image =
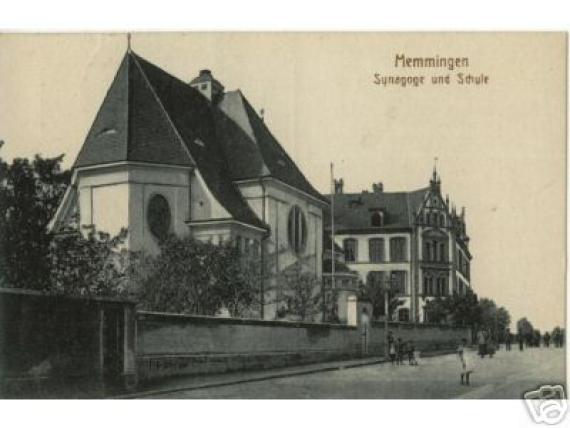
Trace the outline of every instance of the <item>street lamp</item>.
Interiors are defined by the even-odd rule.
[[[390,296],[389,295],[393,285],[395,281],[395,276],[393,272],[391,272],[388,279],[384,279],[384,299],[385,317],[384,321],[385,339],[385,356],[388,356],[389,352],[389,318],[389,300]]]

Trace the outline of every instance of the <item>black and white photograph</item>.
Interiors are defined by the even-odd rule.
[[[124,32],[106,33],[0,33],[0,399],[509,399],[524,401],[536,423],[559,423],[566,414],[566,230],[567,34],[562,32],[486,33]]]

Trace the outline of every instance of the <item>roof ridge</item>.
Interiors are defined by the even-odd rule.
[[[276,144],[281,154],[285,156],[290,164],[315,194],[314,196],[318,195],[320,200],[324,201],[326,199],[319,191],[315,189],[305,175],[293,160],[286,150],[271,131],[263,119],[261,119],[245,95],[239,89],[238,92],[243,100],[245,106],[250,108],[245,110],[254,134],[257,140],[258,138],[251,120],[250,114],[254,113],[256,121],[271,138]],[[267,164],[261,146],[258,141],[256,141],[257,144],[260,149],[263,160],[264,158],[264,163]],[[274,173],[268,165],[269,171],[273,177]]]
[[[189,159],[194,165],[198,165],[191,154],[182,137],[178,129],[175,125],[170,116],[159,97],[155,89],[151,83],[142,67],[138,61],[138,56],[134,52],[130,51],[126,55],[131,55],[143,77],[145,82],[151,91],[161,110],[165,116],[170,126],[174,132],[178,139],[179,143],[189,158]],[[159,69],[170,76],[175,77],[168,73],[161,69]],[[129,112],[129,129],[130,127],[130,110]],[[130,101],[129,103],[129,110],[130,108]]]

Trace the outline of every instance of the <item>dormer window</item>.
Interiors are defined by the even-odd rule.
[[[379,211],[374,211],[371,215],[370,222],[371,220],[371,226],[374,227],[383,227],[384,225],[384,214],[382,211],[378,210]]]

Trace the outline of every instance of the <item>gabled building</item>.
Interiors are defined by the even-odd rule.
[[[129,50],[125,55],[103,101],[74,164],[72,182],[50,226],[53,233],[93,228],[115,235],[123,227],[128,229],[127,245],[131,250],[157,253],[159,240],[171,233],[181,236],[188,235],[215,243],[231,240],[252,256],[271,262],[271,269],[278,271],[302,259],[306,268],[320,278],[322,269],[323,211],[329,201],[315,190],[276,139],[241,91],[227,91],[209,70],[203,70],[188,83],[173,76]],[[273,318],[276,308],[268,304],[265,309],[265,318]],[[271,294],[271,284],[266,284],[264,292]]]
[[[469,250],[469,238],[466,231],[465,210],[459,215],[450,205],[448,197],[443,198],[441,192],[441,182],[435,168],[428,187],[408,192],[385,192],[382,183],[373,184],[372,192],[344,193],[342,180],[335,187],[334,201],[335,241],[343,250],[345,263],[353,271],[358,272],[362,281],[371,284],[385,284],[389,278],[396,295],[403,303],[393,315],[394,320],[406,322],[429,322],[424,310],[426,303],[436,296],[449,296],[453,293],[463,294],[471,287],[470,276],[471,254]]]

